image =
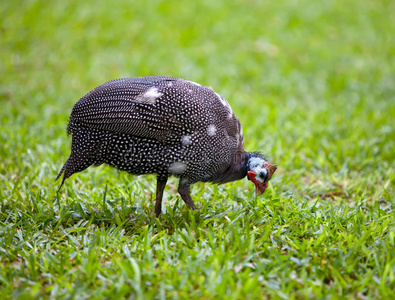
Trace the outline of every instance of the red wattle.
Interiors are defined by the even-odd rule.
[[[256,178],[255,180],[256,175],[257,174],[251,171],[246,172],[248,173],[248,176],[251,181],[255,183],[256,183]]]

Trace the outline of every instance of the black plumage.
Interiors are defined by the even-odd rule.
[[[71,153],[56,179],[63,175],[61,187],[65,180],[73,174],[82,171],[92,165],[100,165],[104,163],[130,173],[138,175],[152,173],[157,174],[157,187],[155,212],[158,217],[161,212],[161,203],[164,189],[168,177],[172,175],[181,177],[178,190],[182,198],[190,208],[196,209],[190,195],[190,185],[199,181],[221,183],[237,180],[248,176],[255,183],[258,192],[263,192],[277,167],[268,163],[265,158],[256,153],[246,153],[243,149],[243,137],[241,125],[226,100],[209,88],[190,81],[171,77],[142,77],[118,79],[108,82],[94,89],[79,100],[74,106],[70,116],[67,133],[72,135]]]

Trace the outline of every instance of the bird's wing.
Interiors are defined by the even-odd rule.
[[[169,97],[170,90],[166,87],[180,79],[169,77],[141,77],[139,78],[127,78],[114,80],[106,83],[96,88],[84,96],[75,104],[70,117],[68,129],[68,134],[72,133],[74,124],[81,125],[93,129],[106,130],[112,132],[130,134],[142,137],[163,140],[174,134],[174,130],[180,127],[179,121],[171,116],[170,112],[163,111],[163,106],[157,104],[162,97]]]

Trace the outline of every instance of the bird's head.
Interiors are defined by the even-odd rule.
[[[252,181],[255,185],[255,189],[258,196],[264,193],[264,192],[268,186],[268,182],[271,178],[274,173],[277,169],[277,165],[273,165],[268,162],[263,156],[257,153],[252,153],[250,157],[247,162],[247,175],[248,179]]]

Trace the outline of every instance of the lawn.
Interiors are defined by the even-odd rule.
[[[64,298],[69,299],[119,299],[125,297],[141,299],[263,299],[395,298],[395,17],[395,0],[312,1],[304,0],[256,1],[252,0],[152,1],[1,1],[0,3],[0,299]],[[243,125],[245,150],[262,150],[279,168],[264,195],[255,198],[253,184],[246,179],[220,186],[200,183],[193,186],[192,195],[199,210],[190,212],[176,192],[177,179],[170,180],[164,196],[166,211],[159,219],[154,214],[155,176],[131,176],[106,166],[92,167],[68,179],[59,194],[54,179],[70,153],[71,139],[66,136],[67,120],[74,103],[93,88],[114,78],[165,75],[184,78],[212,87],[227,99]]]

